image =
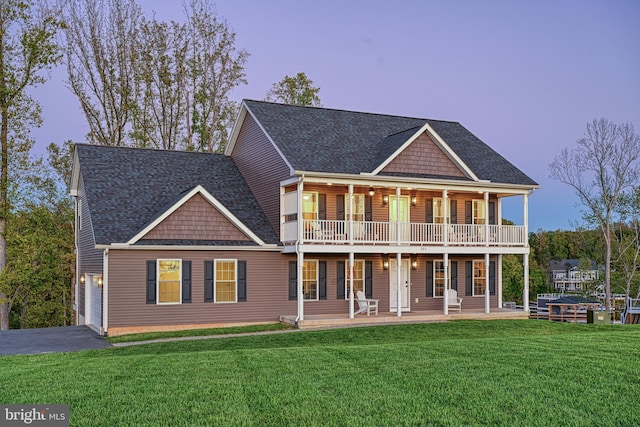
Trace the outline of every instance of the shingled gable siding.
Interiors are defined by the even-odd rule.
[[[463,173],[445,154],[432,140],[429,136],[423,133],[407,147],[382,170],[389,173],[395,172],[425,174],[457,177],[465,177]]]
[[[187,240],[216,240],[247,241],[251,240],[213,206],[200,194],[196,194],[143,237],[142,242],[147,239],[152,239],[164,240],[168,239]]]
[[[237,142],[231,155],[240,171],[276,233],[280,233],[280,182],[290,176],[290,171],[271,143],[252,117],[247,114],[239,133]]]
[[[98,274],[102,274],[103,264],[103,251],[95,249],[95,245],[92,224],[82,174],[80,174],[78,193],[78,201],[81,206],[81,220],[82,224],[78,227],[77,243],[78,247],[78,273],[79,277],[85,273]],[[79,289],[77,305],[79,314],[84,316],[85,300],[85,288],[82,284]]]

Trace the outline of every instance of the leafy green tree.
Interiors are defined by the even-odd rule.
[[[45,82],[44,72],[52,68],[61,58],[55,39],[55,35],[61,24],[54,13],[38,7],[30,0],[3,0],[0,4],[0,275],[5,274],[7,263],[7,250],[6,233],[12,201],[9,197],[13,180],[20,168],[27,169],[28,154],[33,142],[29,137],[31,127],[40,125],[40,106],[30,97],[28,89]],[[0,290],[0,329],[8,329],[9,323],[10,301],[4,292]]]
[[[273,102],[281,102],[287,104],[305,106],[321,106],[321,102],[318,94],[321,88],[313,86],[313,81],[308,78],[305,73],[299,72],[293,78],[287,75],[279,82],[274,84],[267,93],[265,100]]]
[[[617,124],[605,119],[598,119],[588,123],[585,137],[577,141],[577,147],[573,149],[564,148],[549,166],[551,177],[572,187],[575,191],[585,209],[583,216],[588,222],[597,226],[601,230],[605,245],[605,302],[607,309],[611,309],[611,282],[612,232],[613,215],[623,193],[639,183],[640,177],[640,135],[636,134],[631,123]]]
[[[640,186],[622,196],[616,210],[619,221],[615,225],[613,236],[613,256],[612,289],[629,296],[640,299]]]

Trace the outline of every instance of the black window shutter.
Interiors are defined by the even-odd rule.
[[[247,283],[246,261],[237,261],[237,285],[238,287],[237,292],[238,298],[238,302],[245,302],[247,299],[246,291]]]
[[[496,202],[494,201],[490,201],[489,204],[489,224],[494,225],[496,225]]]
[[[373,261],[365,261],[365,294],[366,298],[373,298],[373,282],[372,284],[373,278]]]
[[[451,279],[450,288],[456,290],[458,289],[458,278],[457,261],[451,261],[451,265],[450,276]]]
[[[146,304],[156,304],[156,260],[148,260],[146,263],[146,271],[147,269],[146,278]]]
[[[321,220],[326,220],[326,194],[319,194],[318,197],[318,219]]]
[[[473,295],[473,261],[466,261],[465,265],[466,283],[466,295],[470,296]]]
[[[434,278],[433,273],[434,266],[433,265],[433,261],[427,261],[426,264],[426,296],[429,297],[433,297]]]
[[[490,261],[489,276],[489,285],[490,295],[495,295],[496,293],[496,262],[494,261]]]
[[[327,300],[327,288],[326,265],[326,261],[318,261],[318,283],[319,287],[318,291],[319,299],[323,300]]]
[[[345,279],[345,261],[337,261],[337,299],[345,300],[345,290],[346,286]]]
[[[182,261],[182,303],[191,303],[191,291],[192,287],[191,266],[191,261]]]
[[[345,220],[345,198],[343,194],[339,194],[337,195],[336,196],[336,202],[337,220]]]
[[[457,218],[457,200],[450,200],[450,223],[453,224],[457,224],[458,219]]]
[[[426,199],[426,205],[425,203],[426,211],[426,223],[433,223],[433,199],[428,198],[430,199]]]
[[[205,279],[205,302],[214,302],[214,292],[213,294],[214,286],[214,261],[204,261]]]
[[[372,197],[367,195],[366,197],[365,195],[365,221],[372,221]]]
[[[297,261],[289,261],[289,300],[297,300]]]
[[[472,205],[472,201],[465,201],[465,224],[472,224],[473,218]]]

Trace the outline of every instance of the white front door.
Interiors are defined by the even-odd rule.
[[[400,280],[401,300],[401,312],[410,311],[410,261],[404,258],[401,262]],[[398,279],[397,270],[397,259],[389,259],[389,281],[390,285],[389,289],[390,303],[390,312],[397,312],[397,284],[398,286],[397,277]]]

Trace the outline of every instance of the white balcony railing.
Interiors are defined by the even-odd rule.
[[[283,231],[283,242],[290,242],[299,240],[303,243],[343,244],[349,243],[358,244],[440,245],[463,246],[524,246],[526,242],[525,227],[513,225],[482,225],[456,224],[404,223],[366,221],[322,220],[304,220],[302,235],[298,240],[297,231],[297,221],[291,221],[284,224]]]

